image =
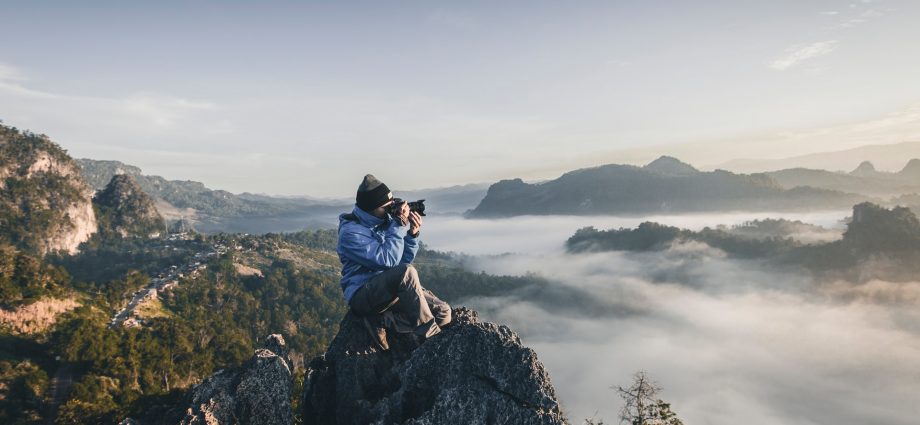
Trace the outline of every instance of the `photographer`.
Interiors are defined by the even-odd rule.
[[[354,313],[362,317],[373,339],[383,351],[389,349],[385,333],[388,328],[401,333],[412,333],[418,343],[440,332],[440,327],[448,324],[451,319],[450,306],[422,287],[415,267],[411,264],[419,248],[418,238],[423,218],[404,202],[396,204],[388,187],[368,173],[364,178],[357,191],[355,207],[351,213],[340,215],[337,252],[343,267],[341,284],[346,301]]]

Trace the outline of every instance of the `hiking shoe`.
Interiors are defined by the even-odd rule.
[[[363,320],[364,325],[376,347],[382,351],[389,351],[389,346],[387,338],[386,328],[378,326],[373,325],[370,320],[366,317],[364,317]]]

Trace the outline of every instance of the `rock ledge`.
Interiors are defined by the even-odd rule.
[[[454,323],[413,351],[411,341],[405,335],[390,336],[391,351],[381,352],[375,349],[360,320],[349,313],[342,321],[339,332],[324,355],[313,359],[304,385],[303,424],[415,424],[566,424],[547,372],[533,350],[523,347],[517,335],[506,326],[478,321],[477,313],[464,307],[453,311]]]

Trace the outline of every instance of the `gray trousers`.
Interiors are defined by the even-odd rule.
[[[350,307],[357,315],[366,316],[382,315],[386,327],[404,333],[413,332],[422,337],[427,338],[440,332],[440,327],[448,324],[451,320],[451,309],[449,305],[435,296],[432,292],[422,287],[417,271],[411,264],[402,264],[385,271],[368,280],[364,285],[354,293],[350,301]]]

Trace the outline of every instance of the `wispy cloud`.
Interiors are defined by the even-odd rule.
[[[286,92],[241,96],[230,94],[206,98],[184,96],[171,90],[153,90],[143,87],[125,92],[83,93],[46,89],[38,78],[12,79],[30,75],[7,66],[0,81],[0,119],[9,124],[47,134],[77,155],[99,159],[118,159],[164,177],[200,180],[212,187],[237,191],[265,192],[267,183],[273,193],[337,196],[352,190],[349,177],[387,163],[399,163],[410,150],[419,163],[440,165],[437,173],[425,173],[425,186],[447,185],[459,181],[492,180],[492,175],[482,176],[481,169],[508,170],[509,158],[499,147],[515,139],[530,144],[535,140],[547,140],[555,124],[536,114],[505,115],[469,110],[463,105],[433,97],[410,95],[382,95],[339,88],[300,88]],[[148,145],[175,152],[210,153],[217,151],[230,155],[205,160],[195,155],[194,160],[146,154],[142,149]],[[240,179],[241,164],[233,158],[244,158],[249,169],[259,169],[260,179]],[[390,180],[402,187],[422,187],[415,173],[405,173],[402,181]],[[555,147],[545,142],[542,153],[538,148],[530,149],[530,160],[550,157]],[[444,155],[445,146],[464,146],[456,155]],[[324,175],[324,183],[301,183],[314,175]],[[282,158],[310,158],[309,162],[286,160]],[[365,155],[372,142],[376,155]],[[513,159],[526,162],[517,152]],[[274,156],[251,156],[255,153],[266,153]],[[327,185],[325,181],[335,181],[340,186]],[[400,149],[377,149],[396,145]]]
[[[17,81],[25,79],[24,75],[20,70],[16,68],[6,64],[0,63],[0,81]]]
[[[170,126],[191,112],[196,111],[213,109],[216,105],[210,102],[194,100],[151,92],[138,92],[122,97],[103,97],[58,93],[32,88],[25,73],[18,68],[0,63],[0,100],[37,101],[52,99],[61,102],[67,102],[75,105],[79,108],[97,108],[108,109],[110,114],[118,113],[122,115],[131,116],[160,127]]]
[[[851,28],[865,23],[869,21],[874,19],[879,18],[885,15],[884,13],[874,9],[868,9],[856,16],[844,20],[838,23],[838,28]]]
[[[216,106],[210,102],[197,101],[171,96],[166,96],[154,93],[138,93],[120,100],[126,110],[134,113],[138,116],[146,118],[150,122],[161,127],[172,127],[191,112],[212,109]]]
[[[804,61],[830,53],[835,49],[838,42],[835,40],[828,40],[805,45],[798,45],[790,47],[782,56],[774,60],[770,64],[771,68],[782,71],[797,65]]]
[[[22,85],[23,82],[28,80],[25,73],[18,68],[6,64],[0,63],[0,92],[7,92],[21,97],[51,99],[57,98],[57,95],[43,91],[31,89]]]

